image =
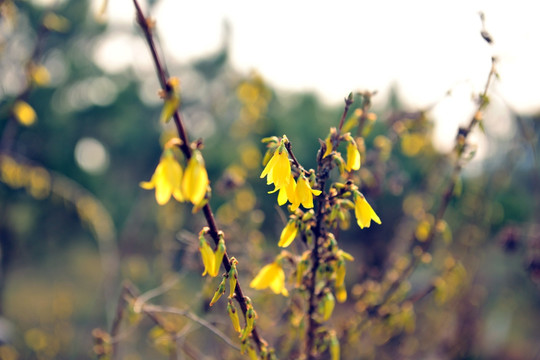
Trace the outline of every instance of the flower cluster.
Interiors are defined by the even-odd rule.
[[[276,137],[270,140],[275,146],[269,150],[268,154],[273,153],[261,174],[261,178],[267,177],[267,185],[274,184],[275,188],[270,193],[278,192],[278,205],[284,205],[288,200],[291,204],[291,210],[294,211],[301,205],[306,209],[313,208],[313,196],[320,196],[321,190],[312,189],[314,181],[313,171],[309,174],[311,179],[307,178],[302,169],[296,169],[300,172],[296,181],[291,168],[288,151],[286,147],[288,140],[285,134],[278,143]]]
[[[188,201],[197,206],[201,205],[205,199],[209,182],[207,173],[202,155],[198,150],[195,150],[190,158],[184,171],[175,156],[171,148],[172,144],[178,144],[170,141],[166,146],[159,163],[156,168],[149,182],[141,182],[140,186],[145,189],[155,189],[155,194],[156,200],[159,205],[165,205],[173,196],[178,202]]]
[[[326,227],[335,228],[338,224],[343,228],[348,228],[351,220],[351,211],[354,210],[357,224],[362,229],[370,227],[372,221],[381,224],[381,220],[351,179],[350,173],[361,168],[361,156],[357,142],[364,143],[362,138],[355,139],[348,133],[343,134],[335,128],[331,128],[329,134],[322,145],[317,176],[313,169],[306,170],[299,164],[291,150],[291,146],[286,136],[268,138],[262,141],[269,143],[261,178],[267,177],[267,184],[274,184],[275,189],[269,193],[278,192],[277,204],[282,205],[289,201],[289,219],[281,233],[278,246],[286,248],[300,235],[308,249],[297,257],[285,250],[271,263],[264,266],[250,283],[250,287],[257,289],[270,288],[274,293],[288,296],[289,292],[286,288],[286,277],[283,264],[285,258],[293,264],[296,280],[296,287],[303,293],[310,293],[317,305],[315,313],[310,315],[316,317],[320,323],[327,321],[332,315],[336,300],[343,303],[347,298],[347,291],[345,286],[346,260],[353,261],[353,257],[339,248],[336,238]],[[314,211],[313,196],[321,195],[329,173],[335,167],[339,168],[339,173],[348,180],[344,183],[334,182],[324,197],[320,198],[318,211]],[[326,333],[333,357],[339,357],[339,345],[335,340],[335,334]],[[346,142],[346,159],[344,159],[338,149],[342,142]]]
[[[343,174],[345,170],[349,172],[359,170],[361,166],[361,158],[357,143],[353,137],[348,133],[340,135],[336,128],[331,128],[330,132],[325,141],[325,151],[323,158],[330,156],[332,157],[340,169],[340,172]],[[340,153],[335,150],[341,141],[347,141],[347,146],[346,150],[347,156],[346,161],[344,161]]]

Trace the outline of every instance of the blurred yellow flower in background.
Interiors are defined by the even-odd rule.
[[[260,290],[270,287],[273,292],[277,294],[281,294],[288,297],[288,292],[285,286],[285,276],[284,272],[282,268],[276,261],[272,263],[264,266],[250,283],[250,287],[255,289]]]
[[[356,191],[354,195],[355,211],[355,217],[356,215],[358,225],[362,228],[367,227],[369,228],[371,224],[371,220],[375,221],[376,223],[381,224],[381,220],[375,212],[362,194]]]
[[[298,225],[296,221],[292,220],[290,220],[282,231],[278,245],[278,246],[283,247],[288,247],[294,240],[297,234],[298,230]]]

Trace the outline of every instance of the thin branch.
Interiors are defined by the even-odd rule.
[[[462,161],[463,151],[458,151],[458,155],[451,176],[450,181],[446,189],[442,194],[441,202],[435,215],[434,226],[432,226],[426,239],[422,242],[417,239],[413,232],[410,248],[411,253],[416,246],[420,246],[425,253],[431,246],[435,237],[436,229],[436,224],[443,219],[445,213],[448,207],[461,171],[463,166]],[[496,59],[492,57],[492,64],[483,92],[480,96],[480,100],[475,114],[471,119],[467,127],[459,129],[456,139],[456,149],[460,146],[458,142],[465,144],[470,133],[479,122],[480,120],[477,114],[488,105],[488,101],[487,94],[493,78],[496,76]],[[384,293],[380,302],[371,308],[375,309],[385,304],[395,292],[403,281],[408,278],[419,262],[419,258],[414,258],[395,281],[393,282]]]
[[[217,336],[227,344],[236,350],[240,351],[240,348],[225,334],[220,330],[205,320],[197,316],[193,313],[187,310],[179,309],[174,307],[164,306],[160,306],[149,304],[144,304],[142,307],[142,311],[145,313],[165,313],[178,315],[183,316],[195,322],[200,325],[209,330]]]
[[[339,125],[338,129],[340,132],[344,124],[345,119],[349,110],[349,109],[353,102],[353,96],[352,91],[348,96],[348,97],[344,99],[345,103],[345,106]]]
[[[137,14],[137,21],[144,33],[148,45],[151,51],[158,77],[163,88],[168,93],[171,89],[167,82],[167,76],[163,66],[157,53],[152,33],[152,29],[149,22],[144,15],[139,5],[137,0],[133,0]],[[173,115],[174,121],[179,137],[182,141],[180,149],[188,161],[192,157],[192,151],[189,139],[180,114],[177,108]],[[202,208],[205,219],[209,228],[209,235],[213,238],[216,247],[220,239],[219,229],[216,223],[214,215],[208,202]],[[240,282],[238,282],[235,290],[236,300],[240,306],[245,318],[248,309],[247,302],[241,287]],[[266,343],[259,335],[256,327],[254,326],[251,335],[259,351],[264,347]],[[222,263],[226,271],[229,272],[231,268],[230,263],[230,259],[227,253],[225,252]]]
[[[140,312],[142,307],[149,300],[153,298],[163,294],[169,290],[177,284],[179,280],[178,278],[173,278],[158,287],[150,290],[137,297],[135,302],[133,306],[135,312]]]

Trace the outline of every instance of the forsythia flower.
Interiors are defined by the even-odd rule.
[[[204,198],[206,194],[208,185],[209,184],[207,172],[205,166],[204,160],[201,154],[198,150],[194,150],[192,156],[188,162],[182,184],[182,190],[185,197],[195,205],[198,205]]]
[[[284,140],[282,139],[280,144],[274,153],[272,157],[265,167],[263,171],[260,176],[262,178],[267,176],[267,184],[275,184],[276,189],[280,189],[284,186],[289,184],[291,177],[291,168],[290,164],[287,150],[285,149]]]
[[[260,290],[265,288],[270,287],[273,292],[277,294],[281,294],[288,297],[288,292],[285,286],[285,276],[284,272],[282,268],[276,261],[272,263],[264,266],[250,283],[250,287]]]
[[[335,298],[331,292],[327,292],[323,297],[320,303],[319,304],[319,311],[322,315],[324,321],[327,321],[330,317],[331,316],[335,306]]]
[[[362,194],[358,192],[354,192],[355,213],[355,217],[356,215],[358,225],[363,229],[365,227],[370,227],[371,223],[371,220],[375,221],[376,223],[381,224],[381,220],[375,212]]]
[[[215,255],[212,249],[202,235],[199,240],[199,251],[200,251],[204,267],[204,271],[202,275],[208,274],[213,277],[217,276],[219,270],[219,266],[216,271],[215,261],[216,261]]]
[[[331,142],[331,137],[330,135],[325,139],[326,149],[326,150],[324,154],[323,153],[323,158],[327,157],[328,155],[332,153],[333,149],[332,140]]]
[[[173,77],[168,80],[168,84],[170,88],[170,92],[166,94],[163,92],[164,99],[165,99],[163,108],[160,117],[160,121],[164,123],[168,122],[173,115],[177,110],[180,104],[179,86],[179,82],[178,78]]]
[[[358,150],[357,146],[355,142],[349,142],[347,148],[347,160],[345,168],[350,172],[352,170],[356,170],[360,169],[361,163],[360,158],[360,154]]]
[[[278,197],[278,203],[280,206],[286,203],[288,199],[292,203],[295,201],[296,197],[296,182],[292,176],[290,176],[290,179],[288,184],[280,188],[276,188],[272,191],[268,193],[273,193],[279,190]]]
[[[292,201],[292,205],[291,209],[292,211],[296,210],[301,203],[306,209],[313,208],[313,195],[317,196],[321,194],[322,190],[313,190],[310,185],[307,179],[302,175],[300,175],[296,187],[296,198]]]
[[[290,220],[282,231],[278,245],[278,246],[283,247],[288,247],[296,237],[298,230],[298,225],[296,221],[292,220]]]
[[[171,151],[165,151],[149,182],[141,182],[140,186],[145,189],[151,189],[155,188],[155,194],[156,200],[159,205],[163,205],[167,203],[172,195],[177,201],[185,201],[181,189],[182,169]]]

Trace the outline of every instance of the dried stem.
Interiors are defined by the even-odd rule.
[[[340,132],[342,128],[348,112],[351,105],[352,105],[353,101],[353,96],[352,91],[348,96],[348,97],[344,99],[345,103],[344,111],[340,120],[339,126],[338,128]]]
[[[137,13],[137,21],[144,33],[148,45],[152,54],[156,71],[162,87],[167,92],[171,91],[170,87],[167,82],[167,75],[157,52],[151,29],[150,23],[144,15],[137,1],[133,0],[134,5]],[[187,160],[191,159],[192,151],[189,139],[180,114],[177,109],[173,115],[174,121],[179,137],[182,141],[180,148]],[[208,203],[202,208],[209,230],[209,235],[213,238],[216,247],[220,238],[219,234],[220,232],[215,220],[212,209]],[[246,300],[241,287],[240,282],[238,282],[235,291],[235,297],[242,310],[244,318],[248,309]],[[259,335],[256,327],[254,327],[251,334],[254,341],[259,351],[263,348],[265,342]],[[227,273],[231,269],[229,256],[225,252],[222,263]]]
[[[435,237],[436,231],[436,224],[443,219],[445,213],[450,203],[456,185],[463,166],[462,157],[464,152],[459,150],[466,142],[470,133],[479,122],[480,120],[477,114],[487,106],[488,102],[487,94],[493,78],[496,76],[496,59],[492,57],[492,65],[483,92],[480,96],[479,104],[475,113],[466,128],[460,128],[456,140],[456,144],[457,158],[451,174],[450,181],[442,195],[438,210],[435,214],[434,226],[431,227],[427,238],[423,241],[419,241],[413,233],[410,248],[411,254],[415,247],[420,246],[425,253],[431,246]],[[403,271],[400,275],[388,288],[383,294],[381,301],[367,311],[370,313],[386,303],[397,290],[402,282],[409,277],[418,264],[419,260],[416,256]],[[364,319],[361,324],[368,320]]]

